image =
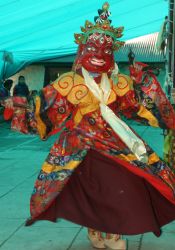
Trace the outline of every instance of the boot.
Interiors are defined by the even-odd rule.
[[[114,234],[106,234],[106,239],[105,237],[104,242],[105,246],[109,248],[109,249],[116,250],[126,250],[127,246],[126,245],[126,241],[121,239],[120,235]]]
[[[104,239],[101,232],[97,231],[93,229],[88,229],[88,238],[90,241],[93,247],[99,249],[104,249],[106,248],[104,243]]]

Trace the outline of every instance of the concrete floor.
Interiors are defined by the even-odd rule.
[[[86,229],[80,226],[61,219],[58,223],[54,223],[43,221],[38,222],[29,228],[24,226],[25,219],[29,216],[29,201],[34,182],[38,172],[55,138],[54,137],[45,142],[40,141],[38,137],[29,135],[24,135],[11,131],[9,124],[2,122],[0,124],[0,250],[90,250],[92,249],[87,239],[86,233]],[[129,236],[125,236],[128,240],[128,250],[175,250],[175,222],[163,227],[163,233],[160,238],[156,238],[151,232],[143,235]],[[163,139],[161,130],[148,127],[133,125],[141,136],[161,155]]]

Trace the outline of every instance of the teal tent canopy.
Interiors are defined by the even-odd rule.
[[[45,0],[0,0],[0,8],[1,12],[0,19],[0,78],[6,78],[17,72],[22,67],[33,62],[45,60],[45,59],[62,57],[65,55],[70,55],[76,52],[77,46],[74,42],[73,34],[80,32],[80,26],[83,26],[86,20],[93,22],[94,18],[97,14],[97,10],[101,8],[104,1],[100,0]],[[114,27],[125,26],[124,35],[121,40],[125,41],[136,37],[156,32],[160,30],[160,27],[166,15],[168,15],[168,1],[162,0],[109,0],[112,23]]]

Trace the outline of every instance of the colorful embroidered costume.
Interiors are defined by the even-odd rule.
[[[89,152],[97,152],[98,160],[102,162],[99,153],[108,163],[110,168],[111,161],[118,171],[118,166],[140,177],[150,184],[170,202],[175,205],[175,175],[174,166],[170,167],[122,120],[125,117],[132,119],[145,125],[164,128],[175,129],[175,113],[171,105],[167,99],[153,73],[146,75],[142,85],[133,80],[131,77],[118,73],[117,66],[114,61],[113,51],[124,44],[116,39],[122,36],[123,27],[114,28],[108,18],[108,10],[106,14],[94,19],[97,23],[93,24],[87,21],[80,34],[75,35],[76,42],[79,44],[79,50],[72,71],[62,75],[54,82],[43,89],[40,95],[35,98],[35,116],[38,133],[43,140],[52,135],[59,132],[59,137],[51,149],[49,154],[44,163],[36,181],[31,199],[31,217],[28,223],[35,221],[46,211],[50,208],[61,193],[78,166],[83,164],[87,159]],[[101,226],[102,231],[105,227]]]

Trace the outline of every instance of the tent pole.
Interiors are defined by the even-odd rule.
[[[172,5],[173,9],[173,28],[172,43],[172,74],[173,86],[175,89],[175,0],[171,1],[173,2],[173,7]]]
[[[175,23],[174,25],[175,19],[175,13],[174,8],[175,10],[175,3],[174,5],[175,0],[169,0],[169,27],[168,44],[168,72],[169,76],[171,79],[173,84],[173,88],[175,88],[175,71],[174,73],[175,66],[174,68],[175,58],[174,52],[175,46],[175,38],[174,40],[175,32]]]

